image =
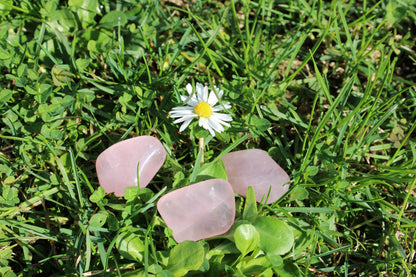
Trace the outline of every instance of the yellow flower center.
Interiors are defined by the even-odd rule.
[[[212,110],[209,104],[205,102],[201,102],[196,105],[195,106],[193,111],[199,116],[201,117],[208,118],[211,116],[212,112]]]

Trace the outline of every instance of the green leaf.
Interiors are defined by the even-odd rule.
[[[267,255],[267,258],[268,256],[270,262],[273,267],[278,267],[282,266],[283,262],[283,258],[279,255],[271,254],[272,255]]]
[[[4,185],[3,187],[2,185],[2,193],[0,197],[0,205],[13,206],[19,203],[18,191],[17,190],[15,187],[12,187]]]
[[[258,246],[260,239],[259,233],[258,232],[254,226],[250,224],[240,224],[236,229],[234,233],[234,238],[236,246],[239,249],[243,256],[252,251]]]
[[[11,0],[3,0],[5,1],[0,1],[0,16],[4,16],[8,14],[12,9],[13,5],[13,1]]]
[[[138,196],[139,192],[139,187],[137,186],[133,186],[131,187],[126,187],[124,193],[124,197],[127,201],[131,201],[135,199]]]
[[[204,248],[200,243],[192,241],[184,241],[174,247],[171,251],[169,255],[168,267],[166,268],[176,277],[180,276],[184,276],[188,271],[193,270],[198,270],[202,264],[204,259]]]
[[[91,202],[96,203],[97,203],[104,198],[106,194],[104,189],[101,186],[97,188],[89,198]]]
[[[301,275],[299,268],[298,269],[297,265],[290,261],[287,260],[286,259],[281,267],[274,268],[274,270],[277,274],[280,277],[300,277]]]
[[[51,73],[53,80],[55,86],[60,86],[65,84],[72,80],[71,72],[61,65],[58,66],[56,65],[52,67]]]
[[[117,218],[114,214],[110,213],[109,214],[107,220],[108,229],[111,231],[117,231],[120,227],[120,226],[119,222]]]
[[[11,90],[7,89],[3,89],[0,93],[0,107],[4,104],[8,102],[12,96],[13,92]]]
[[[261,118],[256,115],[252,115],[249,120],[249,125],[256,129],[257,131],[262,132],[266,131],[271,125],[270,121],[264,118]]]
[[[80,20],[80,21],[84,28],[90,24],[95,23],[94,18],[97,13],[99,10],[99,5],[98,0],[68,0],[68,6],[72,9],[70,10],[76,11]]]
[[[106,222],[109,214],[105,211],[99,211],[91,217],[89,226],[98,228],[102,227]]]
[[[280,220],[275,217],[266,216],[258,217],[254,224],[260,235],[260,241],[259,245],[260,249],[269,255],[273,254],[277,255],[281,255],[286,253],[292,248],[294,241],[294,236],[292,231],[289,227],[284,221]]]
[[[257,276],[260,277],[270,277],[275,276],[272,274],[274,274],[272,269],[271,268],[267,268],[267,269]]]
[[[196,182],[204,181],[205,180],[218,178],[227,180],[227,175],[226,170],[224,164],[221,159],[213,162],[204,164],[200,167],[195,181]]]
[[[42,124],[41,133],[42,135],[49,139],[55,140],[59,140],[61,139],[63,135],[61,131],[53,127],[51,127],[46,124],[44,124],[43,126]]]
[[[311,166],[307,167],[304,174],[307,176],[314,176],[319,172],[319,168],[316,166]]]
[[[12,270],[12,268],[8,266],[3,266],[5,267],[0,267],[0,276],[5,277],[13,277],[17,276]]]
[[[263,272],[268,268],[270,268],[270,263],[266,256],[261,256],[259,257],[254,259],[250,259],[241,263],[241,269],[245,275],[245,276],[249,275],[250,276],[255,276]]]
[[[393,24],[394,24],[399,21],[403,15],[403,13],[400,13],[398,10],[398,4],[394,1],[390,0],[386,6],[385,11],[386,9],[386,19],[388,23]]]
[[[6,60],[12,57],[12,55],[5,49],[1,49],[0,47],[0,60]]]
[[[116,247],[122,256],[127,259],[139,261],[141,262],[143,259],[143,253],[145,249],[145,247],[142,241],[138,235],[129,231],[124,232],[120,233],[116,240]]]
[[[257,204],[254,190],[250,185],[247,190],[246,200],[243,212],[242,218],[243,220],[247,220],[251,222],[254,222],[256,219],[258,215],[257,210]]]
[[[293,201],[296,200],[301,201],[307,198],[309,195],[308,191],[304,188],[300,186],[297,186],[296,188],[292,190],[290,194],[289,201]]]
[[[99,24],[106,28],[107,28],[111,29],[119,26],[120,25],[121,27],[125,25],[127,22],[127,18],[125,14],[119,11],[112,11],[107,14],[101,19]]]
[[[76,27],[77,27],[77,22],[75,16],[69,9],[63,8],[63,9],[56,11],[56,15],[59,19],[60,26],[64,32],[69,31]]]

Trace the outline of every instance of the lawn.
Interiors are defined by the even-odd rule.
[[[416,7],[413,0],[284,0],[236,1],[198,0],[190,1],[124,0],[116,1],[0,0],[0,180],[0,276],[354,276],[416,276],[416,187]],[[257,203],[250,188],[246,197],[235,194],[236,213],[233,227],[225,235],[197,241],[177,242],[155,206],[161,197],[204,178],[227,178],[220,157],[231,152],[255,148],[265,150],[290,176],[290,188],[284,196],[271,204]],[[113,144],[131,138],[146,135],[158,138],[166,151],[166,160],[146,188],[130,187],[121,198],[107,193],[99,185],[95,164],[98,155]],[[232,118],[223,131],[212,134],[194,120],[183,130],[171,115],[172,108],[183,106],[181,95],[187,95],[187,83],[194,86],[198,83],[224,91],[221,101],[230,103],[222,112]]]

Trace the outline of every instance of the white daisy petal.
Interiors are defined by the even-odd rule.
[[[215,130],[220,133],[224,131],[224,129],[222,125],[212,117],[208,120],[208,124]]]
[[[198,102],[201,102],[205,101],[203,99],[203,94],[204,88],[202,84],[198,83],[196,83],[196,97]]]
[[[221,133],[224,129],[224,127],[222,126],[229,127],[230,127],[230,124],[226,122],[216,119],[213,119],[212,121],[216,120],[215,121],[215,123],[220,125],[222,127],[220,127],[216,129],[221,129]]]
[[[183,103],[188,105],[193,106],[197,104],[198,102],[197,98],[194,95],[190,96],[181,95],[181,99]]]
[[[174,121],[175,125],[176,123],[180,123],[184,121],[191,120],[196,117],[198,116],[196,115],[192,116],[192,115],[190,116],[184,116],[179,118]]]
[[[189,83],[186,85],[186,88],[188,92],[189,95],[192,95],[193,89],[192,85]]]
[[[207,102],[208,100],[208,88],[206,85],[203,89],[203,93],[202,98],[204,102]]]
[[[188,110],[192,111],[193,109],[193,107],[185,106],[182,106],[178,107],[174,107],[171,112],[174,111],[184,111]]]
[[[213,137],[215,136],[215,132],[214,130],[209,123],[208,119],[207,121],[205,121],[203,126],[204,128],[204,129],[208,130]]]
[[[191,115],[198,116],[191,110],[181,110],[177,111],[172,111],[169,113],[171,117],[175,118],[178,117],[187,116]]]
[[[216,96],[214,91],[211,91],[208,98],[207,103],[212,106],[214,106],[218,101],[218,100],[217,96]]]
[[[221,99],[224,92],[223,90],[219,90],[218,88],[215,88],[219,99]]]
[[[227,102],[228,103],[223,103],[219,105],[212,107],[213,112],[218,111],[229,109],[231,108],[231,105]]]
[[[182,101],[182,102],[186,103],[186,102],[189,97],[190,96],[181,95],[180,97]]]
[[[200,127],[201,126],[206,129],[207,129],[207,122],[208,122],[207,118],[201,117],[200,118],[198,123]]]
[[[230,127],[230,124],[226,122],[220,120],[216,120],[216,122],[222,126],[228,127]],[[224,127],[220,127],[222,128]]]
[[[213,137],[215,137],[215,133],[213,129],[209,128],[208,129],[208,130]]]
[[[184,122],[181,126],[179,130],[179,132],[181,132],[186,129],[187,126],[191,123],[192,119],[191,117],[191,119],[184,121]]]
[[[232,121],[232,117],[228,114],[217,113],[215,112],[210,116],[213,117],[218,120],[225,121]]]
[[[224,131],[224,127],[228,127],[231,125],[227,122],[233,121],[230,114],[220,113],[220,111],[226,110],[231,108],[230,103],[219,103],[224,91],[220,90],[215,86],[213,90],[209,91],[208,87],[197,82],[195,86],[195,91],[193,91],[192,85],[188,83],[186,86],[189,96],[183,95],[180,96],[185,106],[174,107],[169,113],[170,116],[176,120],[172,121],[176,124],[181,124],[179,131],[181,132],[187,128],[194,118],[198,118],[198,125],[203,128],[209,131],[212,136],[215,136],[215,132],[220,133]],[[202,102],[206,102],[200,105],[199,104]],[[197,109],[195,107],[198,105]]]

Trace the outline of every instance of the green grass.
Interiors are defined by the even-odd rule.
[[[416,146],[416,59],[415,36],[416,8],[412,0],[294,1],[199,1],[185,6],[181,1],[23,1],[1,0],[0,5],[0,111],[1,115],[0,136],[0,272],[2,276],[136,276],[144,275],[173,276],[189,275],[212,276],[376,276],[415,276]],[[253,148],[265,149],[291,176],[291,187],[287,195],[272,205],[255,204],[252,197],[237,197],[237,215],[234,235],[192,243],[177,244],[155,208],[156,201],[163,195],[197,179],[199,166],[198,139],[202,134],[192,127],[180,133],[167,112],[179,104],[187,82],[198,82],[224,89],[224,99],[232,104],[233,125],[217,137],[205,139],[205,164],[215,164],[220,156],[230,151]],[[139,135],[151,135],[160,139],[168,153],[166,161],[147,189],[133,189],[120,198],[105,194],[99,187],[94,161],[102,151],[116,142]],[[288,252],[268,253],[256,237],[268,220],[278,230],[289,230],[295,242]],[[269,247],[281,247],[273,239]]]

